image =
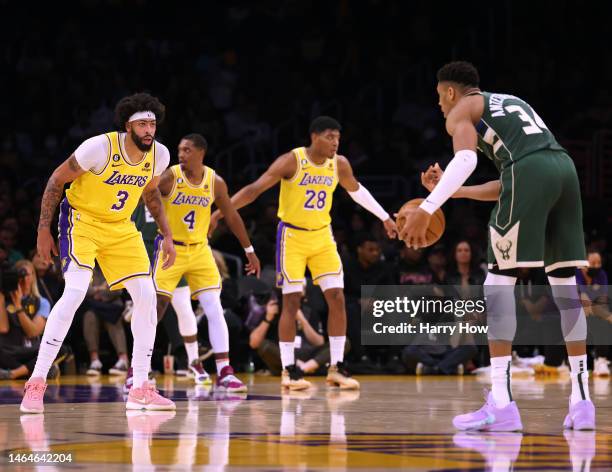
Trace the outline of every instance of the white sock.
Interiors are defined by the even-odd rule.
[[[30,378],[39,378],[46,379],[47,375],[52,364],[55,359],[71,325],[75,312],[81,304],[85,297],[87,285],[85,285],[85,290],[76,289],[71,287],[66,287],[62,295],[52,309],[48,318],[41,341],[35,367]],[[88,271],[79,271],[86,272],[87,284],[88,284],[92,274]],[[70,278],[67,272],[65,275],[67,285]]]
[[[223,368],[230,365],[229,359],[227,358],[223,359],[220,359],[216,360],[216,363],[217,375],[220,375]]]
[[[329,336],[330,348],[330,365],[334,366],[339,362],[343,362],[344,348],[345,348],[346,336]]]
[[[226,321],[225,320],[222,306],[220,302],[220,294],[217,290],[212,292],[204,292],[197,296],[200,302],[207,318],[208,323],[209,339],[215,354],[220,353],[229,353],[229,335]]]
[[[148,374],[151,368],[151,358],[155,339],[157,323],[156,304],[156,292],[151,278],[135,278],[125,281],[124,284],[134,303],[134,308],[131,320],[131,329],[134,341],[133,346],[132,364],[133,372],[133,384],[136,388],[140,388],[145,381],[148,381]]]
[[[501,408],[505,407],[512,401],[510,385],[511,381],[511,374],[510,369],[512,356],[504,356],[500,357],[491,357],[491,371],[492,391],[493,397],[496,407]]]
[[[198,343],[199,342],[196,341],[192,342],[184,342],[184,345],[187,353],[188,359],[188,364],[191,365],[194,361],[198,359]]]
[[[586,355],[574,356],[568,356],[571,372],[570,372],[572,388],[570,400],[571,404],[573,405],[582,400],[590,400],[588,380],[587,357]]]
[[[295,353],[294,342],[279,342],[280,353],[281,355],[281,360],[283,369],[290,365],[295,365]]]

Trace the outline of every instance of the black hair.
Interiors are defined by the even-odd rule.
[[[479,75],[477,69],[470,63],[466,61],[455,61],[446,64],[439,69],[437,73],[437,78],[438,82],[454,82],[466,86],[475,87],[479,87]]]
[[[342,128],[339,122],[335,119],[331,117],[327,116],[317,116],[311,123],[309,129],[309,133],[314,133],[319,134],[327,130],[334,130],[341,131]]]
[[[181,139],[191,141],[196,148],[202,149],[206,151],[207,149],[208,151],[208,145],[207,141],[204,136],[198,133],[192,133],[187,135],[186,135]]]
[[[165,115],[165,107],[159,100],[159,99],[147,93],[138,93],[122,98],[117,104],[115,108],[115,121],[117,125],[123,129],[130,116],[131,116],[135,113],[143,111],[150,111],[155,114],[157,124],[161,124],[163,122]]]

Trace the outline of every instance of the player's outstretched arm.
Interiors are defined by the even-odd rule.
[[[279,182],[283,178],[290,178],[297,172],[297,165],[293,153],[289,152],[278,157],[262,175],[254,182],[244,187],[231,197],[231,201],[233,208],[237,210],[252,203],[258,196]],[[213,228],[221,217],[225,216],[222,210],[219,207],[213,214],[211,224],[214,220]]]
[[[48,181],[42,197],[40,217],[38,227],[37,246],[38,254],[42,257],[45,262],[49,263],[53,255],[58,256],[58,251],[50,231],[50,226],[54,216],[56,208],[63,194],[63,189],[65,184],[73,181],[86,172],[79,164],[73,153],[68,159],[55,169]]]
[[[346,190],[354,201],[379,218],[383,223],[388,237],[394,239],[397,235],[397,228],[395,222],[364,186],[358,182],[354,176],[352,168],[348,160],[343,156],[338,156],[337,160],[338,164],[338,176],[340,185]]]
[[[481,184],[469,186],[462,186],[453,194],[451,198],[463,198],[472,199],[480,201],[497,201],[501,188],[501,181],[498,179]],[[438,163],[429,167],[426,172],[421,172],[421,184],[431,192],[439,182],[444,172],[440,167]]]
[[[249,261],[246,267],[247,275],[255,274],[259,279],[261,269],[260,262],[255,253],[243,221],[229,197],[227,186],[223,179],[219,176],[215,174],[215,204],[225,217],[228,227],[237,238],[245,251],[246,256]]]
[[[479,118],[478,113],[483,114],[478,108],[478,101],[465,98],[454,107],[449,114],[446,121],[447,132],[453,137],[453,144],[455,155],[448,165],[438,184],[417,209],[411,208],[404,209],[398,215],[406,218],[405,223],[399,236],[408,245],[415,248],[424,247],[426,242],[426,232],[432,214],[454,195],[476,168],[477,162],[476,148],[477,144],[477,134],[474,123]]]
[[[164,259],[163,270],[172,266],[176,257],[176,254],[172,238],[172,234],[170,228],[163,206],[159,185],[162,180],[162,176],[155,176],[144,189],[142,197],[147,208],[157,224],[161,234],[163,235],[162,250]]]

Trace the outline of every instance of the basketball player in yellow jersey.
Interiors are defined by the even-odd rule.
[[[280,181],[281,185],[278,215],[281,221],[278,228],[276,254],[277,282],[283,293],[283,304],[279,327],[279,343],[283,369],[281,386],[295,390],[310,388],[310,383],[303,379],[303,372],[295,365],[294,352],[294,342],[296,334],[296,315],[300,302],[306,267],[310,270],[314,283],[321,287],[329,309],[328,324],[331,360],[327,380],[328,384],[345,389],[359,389],[358,381],[351,378],[343,366],[343,359],[346,336],[346,317],[342,266],[330,225],[331,221],[330,212],[334,190],[339,183],[356,202],[378,217],[383,223],[389,237],[396,237],[396,225],[389,215],[357,180],[347,159],[336,154],[339,146],[341,126],[334,118],[322,116],[313,120],[310,126],[311,146],[295,149],[279,157],[259,179],[239,191],[231,200],[234,208],[238,209],[254,201],[260,194]],[[221,215],[215,212],[213,225]]]
[[[95,262],[99,265],[111,289],[126,287],[135,305],[131,323],[134,340],[133,353],[134,386],[130,390],[126,405],[128,409],[149,409],[154,410],[175,409],[174,402],[163,397],[147,382],[156,330],[156,297],[147,254],[142,238],[130,218],[137,203],[142,196],[151,214],[158,224],[163,235],[162,251],[164,255],[164,267],[169,268],[174,261],[175,255],[171,232],[164,212],[158,185],[160,176],[169,163],[169,149],[154,140],[157,123],[163,121],[165,108],[158,99],[147,94],[141,93],[123,98],[117,105],[115,111],[117,123],[126,129],[125,133],[111,132],[91,138],[82,143],[70,157],[55,170],[49,180],[42,199],[37,245],[38,254],[47,261],[58,252],[50,231],[50,224],[66,183],[72,182],[61,205],[59,223],[59,245],[65,281],[65,288],[61,297],[53,308],[47,321],[34,371],[26,386],[21,411],[28,413],[40,413],[44,410],[43,397],[46,386],[45,379],[71,324],[75,313],[85,297]]]
[[[158,319],[163,316],[181,277],[186,277],[193,298],[200,301],[208,321],[210,341],[215,355],[217,374],[215,389],[230,392],[244,392],[248,389],[235,375],[229,361],[229,334],[220,300],[221,277],[207,239],[212,202],[224,213],[229,227],[239,240],[245,251],[248,262],[246,266],[247,274],[260,275],[260,263],[255,253],[241,217],[232,206],[224,180],[212,169],[202,164],[209,144],[201,134],[189,134],[180,141],[178,149],[179,165],[172,166],[162,175],[159,187],[162,195],[177,253],[175,264],[169,268],[165,268],[157,250],[162,235],[156,240],[156,249],[153,264],[153,274],[158,296],[157,303]],[[177,311],[179,330],[184,339],[191,374],[199,384],[206,384],[209,378],[198,359],[197,326],[194,313],[181,313]]]

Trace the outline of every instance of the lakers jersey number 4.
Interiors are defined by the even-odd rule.
[[[291,179],[282,179],[280,193],[278,217],[284,222],[302,229],[315,230],[328,226],[331,222],[330,212],[332,205],[333,192],[338,184],[337,157],[330,158],[323,164],[317,165],[310,161],[303,146],[292,151],[297,161],[297,171]]]
[[[80,176],[72,182],[66,193],[67,199],[71,207],[102,222],[115,222],[129,219],[136,207],[146,185],[152,180],[155,168],[156,143],[154,141],[150,151],[146,152],[140,162],[132,163],[124,154],[119,141],[120,137],[118,132],[110,132],[105,135],[109,142],[109,151],[105,166],[98,172],[90,170]]]
[[[199,185],[192,184],[184,175],[180,165],[173,165],[171,169],[174,179],[174,183],[170,194],[163,199],[168,220],[175,240],[188,244],[199,243],[206,241],[211,215],[211,206],[214,201],[214,189],[215,171],[205,165],[204,175],[202,181]]]

